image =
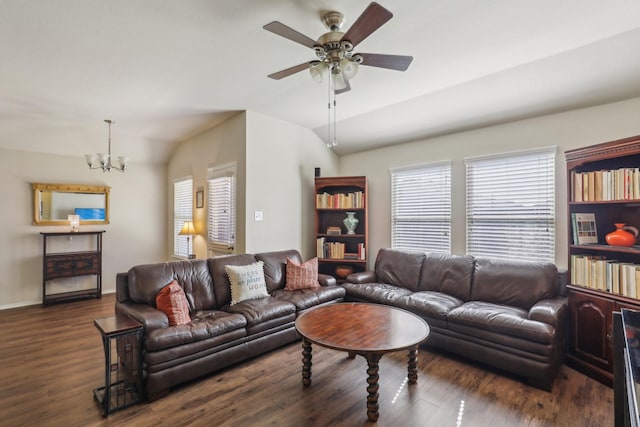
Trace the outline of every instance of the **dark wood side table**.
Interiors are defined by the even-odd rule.
[[[143,325],[128,316],[116,315],[94,320],[94,324],[101,334],[105,355],[105,386],[94,389],[94,396],[102,408],[103,416],[115,411],[129,406],[142,400],[144,392],[142,381],[142,355],[141,348],[143,329]]]

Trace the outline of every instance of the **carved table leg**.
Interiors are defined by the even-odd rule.
[[[417,347],[409,349],[408,358],[408,382],[411,384],[416,384],[418,376],[417,373],[417,351],[418,353]]]
[[[368,364],[367,372],[368,376],[367,381],[368,385],[367,390],[368,394],[367,399],[367,416],[370,421],[377,421],[379,414],[379,409],[378,400],[379,396],[378,392],[379,388],[379,362],[381,358],[382,354],[368,354],[366,357]]]
[[[312,355],[312,343],[303,338],[302,343],[302,360],[303,364],[302,369],[302,382],[305,387],[311,385],[311,377]]]

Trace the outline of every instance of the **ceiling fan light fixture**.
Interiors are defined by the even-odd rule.
[[[342,90],[346,88],[347,87],[347,83],[344,76],[339,67],[334,67],[332,71],[333,89],[336,90]]]
[[[340,61],[340,68],[345,80],[350,80],[355,77],[358,71],[358,63],[348,58],[345,58]]]
[[[309,72],[313,80],[318,83],[322,83],[323,77],[327,70],[327,66],[325,63],[318,61],[313,61],[309,69]]]

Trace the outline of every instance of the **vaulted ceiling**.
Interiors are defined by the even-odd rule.
[[[348,29],[369,3],[365,0],[150,0],[120,1],[88,0],[0,0],[0,148],[75,155],[106,150],[107,128],[102,119],[113,119],[113,152],[141,162],[165,163],[178,143],[217,124],[238,111],[248,109],[309,128],[324,139],[327,131],[327,85],[314,83],[306,71],[278,81],[265,77],[270,73],[314,59],[313,51],[262,29],[264,24],[277,20],[316,40],[326,30],[319,18],[331,9],[344,13]],[[415,57],[406,73],[363,66],[352,82],[352,91],[338,96],[338,154],[343,154],[487,125],[640,96],[640,2],[629,0],[549,0],[527,1],[499,0],[380,0],[395,16],[358,46],[356,51],[408,55]]]

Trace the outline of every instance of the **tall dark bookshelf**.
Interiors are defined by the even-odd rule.
[[[368,242],[368,184],[365,176],[351,176],[347,177],[316,177],[315,184],[316,203],[315,210],[315,233],[318,255],[319,273],[332,275],[342,282],[339,272],[349,270],[357,272],[366,270],[369,253]],[[344,256],[339,255],[331,257],[327,250],[323,252],[317,247],[322,241],[327,248],[332,244],[343,245]],[[359,221],[353,234],[347,234],[347,230],[343,222],[347,216],[347,212],[352,212]],[[331,198],[338,203],[330,203],[322,204],[318,200]],[[345,201],[342,205],[339,200]]]
[[[640,226],[640,199],[634,196],[605,200],[600,197],[576,197],[576,175],[599,171],[610,171],[625,168],[634,169],[640,167],[640,135],[572,150],[565,152],[567,172],[568,240],[568,258],[569,274],[568,297],[570,317],[567,363],[574,368],[608,385],[612,385],[613,375],[613,313],[618,312],[623,308],[640,309],[640,300],[615,292],[611,289],[574,284],[576,256],[585,257],[598,257],[606,262],[640,264],[640,246],[624,247],[609,246],[606,242],[605,236],[616,229],[613,223],[625,223],[636,227]],[[578,213],[595,213],[597,233],[597,244],[578,244],[575,238],[572,223],[572,215]]]

